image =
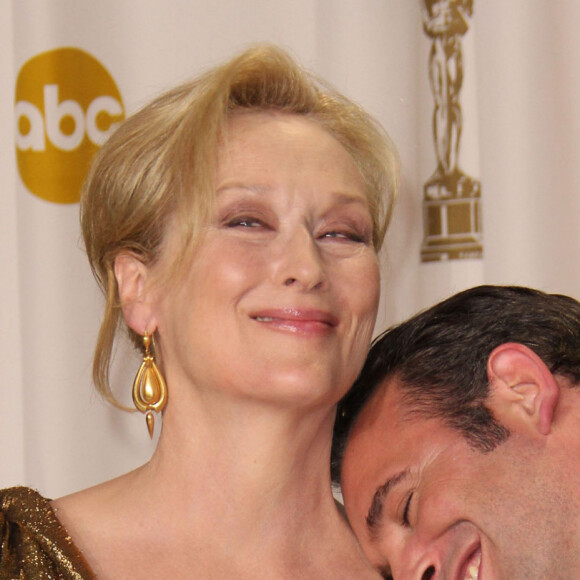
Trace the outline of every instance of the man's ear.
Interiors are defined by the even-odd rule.
[[[150,273],[147,267],[133,254],[126,252],[116,257],[114,264],[114,271],[124,318],[128,326],[142,336],[146,331],[151,335],[158,325],[154,315],[151,297],[148,291],[148,284]]]
[[[504,343],[493,350],[488,359],[487,370],[490,386],[490,395],[487,402],[496,419],[510,430],[517,431],[527,427],[542,435],[546,435],[550,433],[555,411],[559,397],[559,386],[555,378],[540,357],[528,347],[518,343]]]

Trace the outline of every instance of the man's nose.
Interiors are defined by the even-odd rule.
[[[280,236],[272,260],[272,270],[275,283],[290,286],[295,286],[304,290],[323,289],[327,283],[325,266],[323,257],[316,241],[306,227],[300,227],[293,231]]]
[[[411,538],[394,557],[391,561],[391,565],[392,575],[394,580],[445,580],[441,575],[440,559],[437,553],[437,549],[434,545],[428,546],[421,543],[415,538]]]
[[[415,570],[407,570],[406,567],[401,568],[392,566],[392,576],[393,580],[446,580],[438,574],[434,565],[427,565],[426,567],[422,566]]]

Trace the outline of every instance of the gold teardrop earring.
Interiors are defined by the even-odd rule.
[[[151,438],[153,437],[154,427],[154,417],[153,412],[161,412],[165,406],[167,401],[167,387],[164,379],[155,362],[153,357],[150,352],[151,338],[146,331],[143,337],[144,354],[143,361],[135,378],[132,392],[134,404],[139,411],[146,414],[146,424]]]

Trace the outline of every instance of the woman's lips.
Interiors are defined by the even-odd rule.
[[[338,319],[328,312],[315,309],[306,309],[287,308],[283,309],[270,309],[258,311],[251,314],[253,320],[270,329],[295,334],[319,336],[330,332],[338,323]]]

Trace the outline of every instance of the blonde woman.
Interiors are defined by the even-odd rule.
[[[116,579],[171,578],[376,578],[331,496],[329,459],[335,406],[357,376],[369,347],[379,296],[378,250],[384,238],[397,185],[397,159],[388,138],[364,111],[305,72],[284,51],[268,45],[251,49],[189,83],[163,95],[126,121],[103,147],[89,175],[82,201],[82,226],[88,258],[108,301],[95,354],[94,380],[101,393],[114,402],[108,378],[113,342],[124,326],[145,357],[134,387],[135,405],[146,414],[149,430],[162,428],[151,461],[129,474],[49,503],[27,487],[2,491],[0,576],[47,577]]]

